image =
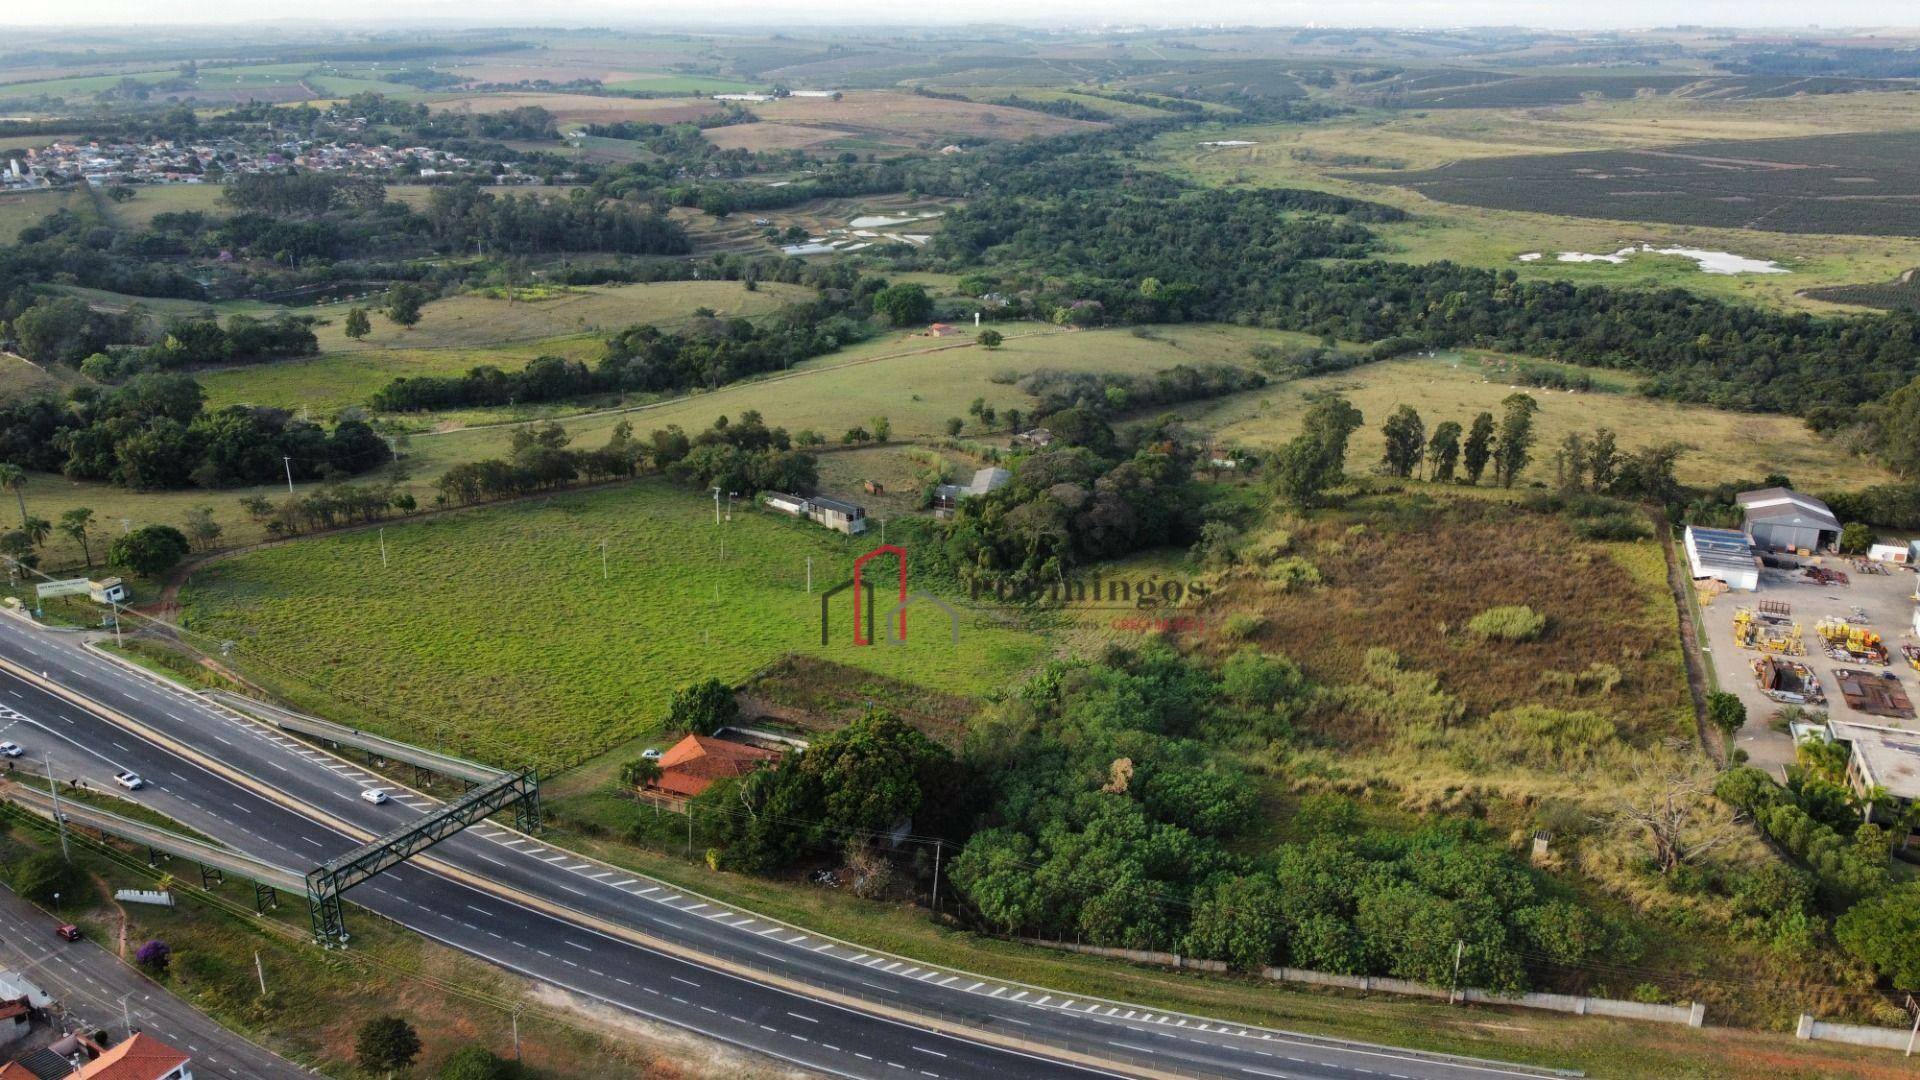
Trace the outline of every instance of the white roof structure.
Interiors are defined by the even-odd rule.
[[[1908,800],[1920,798],[1920,732],[1838,720],[1829,722],[1829,733],[1833,739],[1850,745],[1861,780],[1867,785],[1880,787],[1893,797]]]

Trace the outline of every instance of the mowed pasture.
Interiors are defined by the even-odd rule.
[[[1437,201],[1568,216],[1797,233],[1912,236],[1920,197],[1920,131],[1818,136],[1791,139],[1722,141],[1584,153],[1482,158],[1419,172],[1349,174],[1348,180],[1401,185]]]
[[[70,190],[38,190],[34,191],[0,193],[0,244],[12,244],[23,230],[37,224],[47,216],[78,201],[84,201],[84,196],[76,197],[76,193]]]
[[[1648,398],[1632,392],[1571,392],[1525,387],[1487,364],[1501,360],[1498,354],[1472,353],[1384,362],[1186,407],[1181,412],[1227,441],[1273,449],[1298,434],[1312,396],[1333,390],[1344,394],[1364,413],[1365,423],[1353,436],[1347,464],[1350,472],[1365,472],[1380,461],[1385,446],[1379,427],[1399,404],[1413,405],[1429,430],[1449,419],[1468,427],[1477,412],[1500,413],[1500,401],[1514,392],[1530,392],[1542,406],[1536,420],[1538,440],[1523,480],[1553,482],[1551,457],[1565,435],[1606,426],[1616,431],[1623,450],[1676,441],[1692,447],[1679,461],[1677,473],[1681,481],[1701,484],[1760,478],[1775,471],[1790,476],[1798,487],[1815,491],[1858,488],[1893,479],[1884,469],[1809,431],[1799,419],[1779,415],[1734,413]],[[1584,368],[1600,379],[1632,384],[1631,375]]]
[[[953,693],[976,694],[1011,684],[1048,654],[1043,641],[994,610],[965,610],[957,647],[930,616],[914,615],[903,646],[853,647],[845,611],[833,642],[820,645],[820,592],[850,576],[853,559],[874,544],[744,505],[718,525],[707,495],[645,479],[629,485],[465,512],[384,529],[384,538],[372,531],[310,539],[228,558],[198,571],[182,594],[184,625],[202,641],[233,640],[235,665],[304,706],[399,737],[501,763],[539,762],[547,772],[661,728],[669,694],[677,686],[708,675],[736,682],[789,652],[814,655]]]

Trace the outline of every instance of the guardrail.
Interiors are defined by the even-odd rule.
[[[56,818],[53,795],[12,782],[0,782],[0,797],[50,820],[91,829],[148,847],[154,851],[191,860],[205,867],[236,875],[277,890],[301,893],[305,891],[305,876],[293,871],[177,833],[70,800],[61,800]]]
[[[223,690],[204,690],[202,696],[287,731],[364,751],[441,775],[479,784],[491,783],[513,775],[510,771],[491,767],[462,758],[426,749]]]

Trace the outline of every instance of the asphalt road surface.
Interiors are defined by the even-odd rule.
[[[397,866],[347,894],[348,899],[436,940],[501,966],[643,1016],[826,1074],[862,1077],[1078,1077],[1154,1071],[1175,1075],[1305,1078],[1424,1077],[1459,1080],[1541,1075],[1526,1068],[1263,1029],[1075,996],[906,961],[770,920],[541,843],[509,829],[483,822],[441,843],[426,856],[493,884],[485,889],[414,864]],[[149,782],[131,798],[235,849],[301,873],[360,842],[312,813],[377,834],[419,819],[437,803],[182,690],[98,657],[69,636],[0,616],[0,656],[218,763],[211,772],[162,744],[0,670],[0,736],[26,747],[20,778],[51,753],[56,777],[112,791],[112,773],[131,768]],[[595,922],[678,944],[737,969],[689,960],[593,928]],[[844,1005],[764,983],[738,967],[770,973],[851,999]],[[241,774],[293,800],[299,813],[221,773]],[[376,785],[397,795],[385,806],[370,805],[358,793]],[[965,1028],[948,1033],[925,1023]]]
[[[233,1033],[125,964],[116,956],[91,941],[63,942],[53,934],[58,922],[8,890],[0,886],[0,965],[18,969],[56,998],[77,1027],[110,1029],[125,1035],[124,1024],[130,1020],[132,1026],[191,1054],[197,1077],[241,1077],[250,1080],[292,1080],[310,1075],[307,1071]]]

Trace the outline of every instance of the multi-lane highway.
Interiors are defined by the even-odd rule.
[[[1399,1077],[1484,1078],[1540,1075],[1528,1069],[1248,1027],[1029,987],[886,956],[755,915],[483,822],[349,893],[347,898],[414,930],[506,968],[626,1010],[824,1073],[864,1077],[1167,1075],[1328,1078]],[[240,851],[299,872],[436,808],[433,802],[185,691],[97,656],[73,638],[0,616],[0,680],[0,737],[23,744],[35,760],[50,753],[60,781],[78,778],[105,790],[118,769],[132,769],[150,784],[130,797]],[[380,807],[358,797],[370,785],[395,789],[400,797]]]

